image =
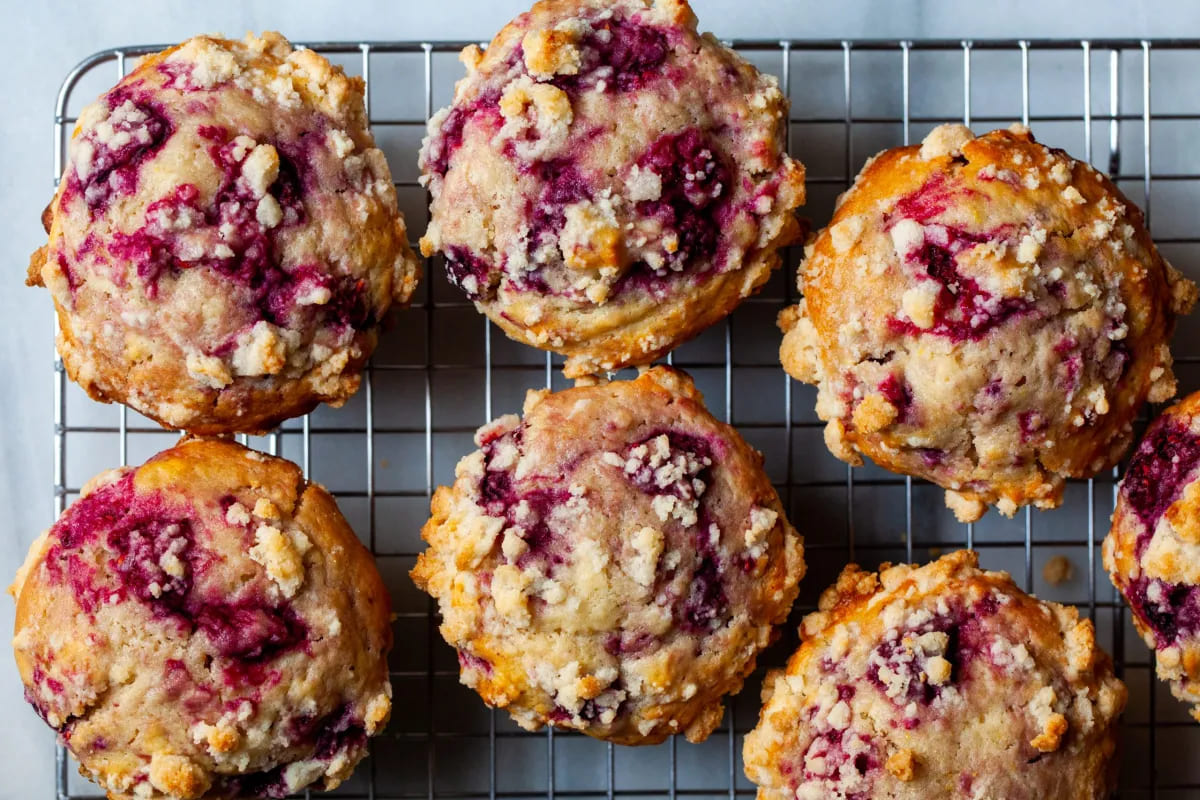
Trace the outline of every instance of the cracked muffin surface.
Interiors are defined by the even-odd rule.
[[[420,158],[423,180],[432,195],[431,221],[420,246],[425,255],[443,254],[449,279],[513,339],[567,355],[566,376],[577,377],[648,363],[730,313],[741,300],[759,288],[781,261],[777,249],[800,236],[794,209],[804,201],[804,168],[784,153],[788,106],[775,78],[764,75],[709,34],[699,35],[695,16],[684,0],[544,0],[506,26],[483,52],[473,45],[462,52],[469,74],[457,84],[452,105],[433,116]]]
[[[1148,646],[1155,652],[1158,678],[1168,682],[1173,696],[1191,705],[1191,715],[1200,721],[1200,473],[1200,393],[1194,393],[1164,412],[1146,431],[1123,476],[1109,534],[1103,543],[1103,560],[1114,585],[1119,589],[1132,610],[1134,624]]]
[[[10,591],[17,600],[14,651],[28,701],[79,761],[81,773],[100,784],[112,800],[231,800],[256,797],[281,798],[306,788],[335,788],[366,754],[368,738],[380,732],[388,719],[391,695],[386,656],[391,644],[389,599],[373,562],[325,490],[304,480],[296,465],[220,440],[189,440],[154,457],[140,467],[112,470],[95,477],[54,525],[35,542]]]
[[[1058,506],[1066,478],[1091,476],[1117,462],[1131,443],[1133,419],[1145,401],[1163,402],[1176,392],[1168,343],[1176,315],[1191,310],[1197,289],[1163,260],[1144,229],[1142,213],[1094,168],[1039,144],[1022,126],[977,137],[959,124],[937,127],[922,144],[885,151],[866,165],[809,251],[798,278],[805,299],[780,314],[782,365],[793,377],[818,386],[817,413],[826,422],[825,441],[835,456],[856,465],[864,455],[891,471],[923,477],[947,489],[947,503],[964,522],[979,518],[990,503],[1009,516],[1021,505]]]
[[[849,565],[801,626],[802,643],[785,668],[768,674],[763,690],[764,705],[758,725],[745,739],[744,758],[748,778],[758,785],[758,800],[999,800],[1105,800],[1116,785],[1116,722],[1126,702],[1126,688],[1114,675],[1110,658],[1096,646],[1092,622],[1079,619],[1076,609],[1040,601],[1017,588],[1006,573],[981,571],[974,553],[959,550],[923,567],[885,564],[877,575]]]
[[[802,540],[786,520],[776,492],[762,469],[761,458],[732,428],[712,418],[687,375],[660,366],[633,380],[528,395],[522,419],[510,414],[478,430],[478,449],[458,463],[455,485],[437,489],[423,537],[429,545],[411,574],[418,585],[438,600],[444,637],[458,652],[462,680],[491,705],[508,710],[518,725],[533,730],[549,724],[624,744],[654,744],[677,732],[702,741],[722,719],[724,695],[737,692],[792,607],[804,569]]]
[[[324,401],[338,406],[358,389],[361,369],[375,347],[380,325],[394,304],[406,304],[418,280],[418,264],[408,244],[388,166],[368,130],[361,79],[349,77],[313,51],[294,48],[278,33],[237,41],[201,36],[148,58],[80,114],[59,188],[44,217],[50,241],[31,258],[28,282],[51,290],[59,320],[58,348],[69,375],[96,400],[122,402],[168,427],[206,434],[263,431]]]

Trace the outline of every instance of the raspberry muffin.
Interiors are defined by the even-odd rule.
[[[377,570],[325,490],[304,480],[295,465],[222,440],[191,440],[156,456],[142,466],[104,472],[86,485],[80,498],[36,541],[11,590],[17,602],[14,648],[27,699],[79,761],[82,774],[98,782],[113,800],[280,798],[307,787],[332,788],[348,777],[388,718],[391,692],[385,655],[391,644],[389,601]]]
[[[295,50],[277,33],[233,41],[200,36],[150,58],[81,113],[58,191],[44,217],[50,240],[31,259],[28,283],[51,289],[59,319],[58,348],[69,375],[97,400],[123,402],[168,427],[199,433],[258,432],[325,402],[338,406],[357,390],[361,368],[376,345],[379,327],[393,304],[406,304],[418,279],[418,266],[407,240],[388,166],[368,131],[361,78],[350,78],[311,50]]]
[[[1134,454],[1120,486],[1111,529],[1103,544],[1103,560],[1112,580],[1130,606],[1137,629],[1156,654],[1158,676],[1169,683],[1175,697],[1193,706],[1191,714],[1200,721],[1200,474],[1200,393],[1195,393],[1176,404],[1151,425]]]
[[[1107,178],[1059,150],[1043,147],[1021,126],[976,137],[959,124],[936,128],[921,144],[887,151],[868,162],[809,251],[799,279],[805,300],[780,314],[782,365],[793,377],[818,386],[817,414],[827,422],[825,440],[836,457],[858,465],[863,454],[889,470],[930,479],[947,490],[946,501],[961,521],[977,520],[991,503],[1010,517],[1019,506],[1056,507],[1067,478],[1089,477],[1117,462],[1131,443],[1133,419],[1145,401],[1161,402],[1176,392],[1168,345],[1175,315],[1191,310],[1197,290],[1164,261],[1147,235],[1142,215]]]
[[[1126,687],[1114,676],[1110,660],[1095,644],[1092,622],[1078,619],[1075,609],[1041,601],[1019,590],[1006,573],[979,571],[975,554],[961,550],[923,567],[883,565],[879,574],[864,572],[852,564],[821,597],[819,611],[804,619],[801,645],[785,667],[768,674],[760,723],[745,739],[744,756],[747,776],[758,785],[759,800],[939,800],[943,798],[1002,798],[1006,800],[1103,800],[1115,786],[1116,723],[1126,701]]]
[[[804,168],[784,153],[788,105],[774,78],[765,76],[710,35],[698,35],[696,18],[683,0],[544,0],[501,30],[485,52],[472,45],[462,52],[469,74],[457,84],[453,104],[432,117],[420,157],[423,180],[432,194],[431,222],[420,246],[424,255],[444,254],[449,279],[513,339],[567,355],[565,375],[576,377],[649,362],[723,317],[764,282],[781,259],[776,251],[800,235],[793,210],[804,201]]]
[[[677,732],[702,741],[722,719],[724,695],[737,692],[790,610],[804,567],[802,541],[786,520],[776,492],[762,470],[760,455],[706,410],[689,377],[667,368],[653,368],[634,380],[528,395],[523,420],[511,414],[481,428],[475,437],[480,449],[459,461],[454,486],[437,489],[423,537],[430,544],[411,573],[415,582],[439,601],[443,636],[458,652],[462,680],[493,706],[507,709],[518,724],[533,731],[548,723],[621,744],[654,744]]]

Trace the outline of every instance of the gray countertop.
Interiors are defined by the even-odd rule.
[[[0,38],[9,66],[0,76],[9,109],[0,120],[0,152],[4,153],[0,207],[0,241],[4,250],[5,289],[0,292],[0,319],[7,321],[8,333],[0,339],[0,437],[0,507],[9,508],[9,522],[0,538],[0,579],[8,581],[35,535],[50,523],[52,514],[52,322],[49,295],[21,287],[29,253],[44,240],[38,217],[52,190],[52,119],[54,99],[62,78],[76,62],[99,48],[138,43],[175,42],[197,33],[219,31],[236,36],[247,30],[278,29],[294,40],[383,39],[485,39],[525,5],[522,1],[444,0],[434,3],[341,0],[335,3],[221,0],[193,3],[162,1],[10,3]],[[970,4],[945,0],[841,0],[837,3],[775,0],[693,0],[702,25],[724,37],[834,38],[1147,37],[1200,36],[1200,2],[1173,2],[1017,0]],[[10,656],[0,653],[0,695],[14,713],[0,728],[0,756],[10,777],[0,787],[0,798],[50,798],[54,789],[52,736],[21,700],[21,690]],[[12,604],[0,601],[0,629],[11,630]]]

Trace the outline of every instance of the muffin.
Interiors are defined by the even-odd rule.
[[[770,673],[763,687],[764,706],[758,726],[744,740],[746,775],[758,785],[759,800],[934,800],[954,798],[1003,798],[1007,800],[1102,800],[1115,785],[1116,723],[1127,699],[1124,685],[1114,676],[1111,661],[1095,644],[1092,622],[1078,619],[1075,609],[1041,601],[1019,590],[1006,573],[980,571],[973,552],[959,551],[923,567],[883,565],[878,575],[850,565],[820,599],[819,611],[805,618],[801,628],[802,644],[783,669]]]
[[[389,600],[375,566],[325,490],[304,480],[297,466],[223,440],[188,440],[141,465],[102,473],[85,486],[80,498],[35,542],[10,591],[17,600],[14,651],[28,701],[78,759],[81,773],[99,783],[113,800],[280,798],[305,788],[332,788],[348,777],[388,718],[391,697],[386,654],[391,645]]]
[[[687,375],[659,366],[633,380],[527,395],[523,420],[512,414],[482,427],[475,436],[479,449],[459,461],[454,486],[438,488],[422,535],[429,545],[411,573],[416,584],[439,601],[444,639],[457,650],[462,682],[531,731],[548,724],[623,744],[654,744],[677,732],[700,742],[721,722],[723,695],[737,692],[788,613],[804,570],[802,540],[786,520],[777,495],[762,469],[761,458],[732,428],[713,419]]]
[[[777,250],[800,235],[793,210],[804,201],[804,168],[784,153],[788,105],[774,78],[765,76],[710,35],[697,33],[697,21],[685,0],[544,0],[506,26],[485,50],[469,45],[461,54],[469,74],[457,84],[453,104],[432,117],[419,162],[432,199],[431,220],[420,247],[425,255],[443,254],[449,279],[513,339],[568,356],[564,371],[571,378],[648,363],[722,318],[764,283],[781,261]]]
[[[1158,678],[1169,682],[1173,696],[1192,705],[1191,715],[1200,721],[1200,479],[1200,393],[1194,393],[1172,407],[1150,426],[1130,461],[1119,490],[1111,528],[1103,546],[1103,560],[1113,582],[1130,605],[1135,626],[1156,656]]]
[[[238,41],[201,36],[149,58],[80,114],[58,191],[43,217],[50,241],[32,256],[27,283],[50,289],[59,319],[58,349],[69,375],[96,400],[122,402],[165,426],[198,433],[261,432],[324,401],[338,406],[354,393],[390,307],[408,302],[420,272],[407,240],[388,166],[367,128],[362,79],[349,77],[311,50],[296,50],[278,33]]]
[[[992,504],[1009,517],[1023,504],[1048,509],[1059,505],[1066,479],[1090,477],[1118,462],[1132,440],[1131,423],[1146,399],[1160,403],[1176,392],[1168,341],[1175,315],[1191,310],[1197,289],[1163,260],[1147,234],[1140,211],[1103,175],[1059,150],[1044,147],[1022,126],[977,137],[959,124],[936,128],[921,144],[886,151],[868,162],[809,251],[799,278],[804,300],[780,314],[782,366],[795,378],[818,386],[817,413],[826,423],[825,440],[834,455],[857,466],[865,455],[886,469],[927,479],[945,488],[947,504],[962,521],[974,521]]]

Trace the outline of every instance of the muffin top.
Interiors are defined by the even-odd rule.
[[[61,325],[60,350],[71,376],[98,399],[123,401],[167,426],[207,433],[265,430],[284,418],[306,412],[323,400],[339,404],[358,387],[358,370],[375,345],[378,326],[394,303],[406,303],[419,277],[387,165],[367,129],[362,79],[350,77],[311,50],[295,50],[277,33],[233,41],[202,36],[150,57],[80,114],[58,192],[43,217],[51,239],[30,261],[29,283],[46,285],[53,294]]]
[[[1133,611],[1133,621],[1149,647],[1156,651],[1158,677],[1170,682],[1173,695],[1193,705],[1191,714],[1200,720],[1200,479],[1200,393],[1192,394],[1166,411],[1147,430],[1122,479],[1110,532],[1103,545],[1104,564]]]
[[[759,786],[759,800],[840,800],[974,798],[1100,800],[1109,796],[1115,776],[1116,719],[1126,703],[1126,687],[1114,676],[1110,660],[1095,644],[1093,626],[1073,609],[1041,601],[1019,590],[1006,573],[980,571],[973,552],[959,551],[923,567],[883,565],[878,575],[849,565],[800,628],[803,642],[784,669],[770,673],[763,687],[764,706],[758,726],[745,739],[746,775]]]
[[[936,128],[921,144],[886,151],[868,163],[842,199],[830,224],[815,240],[799,274],[804,300],[781,315],[783,365],[794,377],[819,386],[817,413],[827,422],[826,441],[834,455],[855,464],[863,454],[892,471],[924,477],[948,489],[947,502],[964,522],[978,518],[991,503],[1010,516],[1020,505],[1058,506],[1066,477],[1088,477],[1118,461],[1132,440],[1131,423],[1144,402],[1167,400],[1176,390],[1167,343],[1175,315],[1191,309],[1197,289],[1163,261],[1144,227],[1142,214],[1103,175],[1059,150],[1042,146],[1021,126],[976,137],[959,124]]]
[[[779,260],[774,250],[799,236],[793,211],[804,199],[804,168],[784,153],[788,105],[774,78],[765,76],[710,35],[697,33],[696,18],[684,0],[544,0],[506,26],[483,52],[473,45],[462,52],[469,74],[456,85],[454,102],[431,119],[419,162],[433,198],[431,222],[420,244],[425,255],[444,254],[449,278],[514,339],[569,355],[565,374],[575,377],[649,362],[720,318],[764,282]]]
[[[505,416],[478,431],[479,449],[459,462],[455,485],[438,489],[423,536],[429,544],[412,573],[415,582],[439,600],[444,638],[458,650],[462,680],[529,730],[549,723],[625,744],[654,743],[675,732],[702,741],[722,718],[722,696],[738,689],[791,607],[804,569],[802,541],[786,520],[776,492],[762,470],[760,457],[729,427],[712,418],[688,377],[667,368],[653,368],[637,379],[555,392],[530,392],[523,417]]]
[[[325,490],[304,480],[297,466],[223,440],[192,440],[157,455],[141,467],[107,471],[89,482],[79,499],[35,543],[11,590],[17,602],[14,648],[27,699],[77,758],[84,774],[98,781],[112,798],[201,798],[280,797],[308,786],[335,787],[365,754],[367,738],[381,730],[391,708],[386,653],[391,644],[389,600],[375,566]]]

